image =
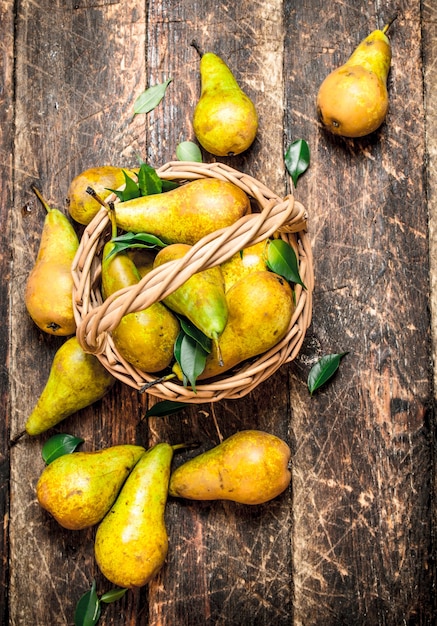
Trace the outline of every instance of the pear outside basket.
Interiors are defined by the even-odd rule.
[[[104,301],[100,292],[101,252],[110,231],[110,220],[106,209],[102,208],[85,229],[72,268],[74,283],[73,304],[77,326],[77,338],[85,351],[95,354],[106,369],[118,379],[139,391],[158,378],[159,374],[140,371],[124,360],[118,352],[112,340],[111,333],[125,314],[144,309],[172,292],[194,273],[220,264],[242,249],[274,235],[286,240],[294,249],[298,260],[300,277],[306,288],[295,285],[296,307],[285,337],[272,349],[211,380],[200,381],[196,386],[196,394],[190,387],[186,387],[176,378],[147,387],[147,392],[163,400],[200,403],[243,397],[273,374],[283,364],[292,361],[298,354],[311,320],[314,281],[312,253],[307,232],[307,214],[305,208],[290,195],[282,199],[257,180],[222,163],[203,164],[177,161],[166,164],[156,171],[162,179],[178,181],[182,184],[198,178],[215,178],[230,181],[245,191],[251,200],[252,213],[243,217],[234,224],[204,237],[196,243],[185,257],[154,269],[136,285],[123,289]],[[116,202],[115,193],[112,200]]]

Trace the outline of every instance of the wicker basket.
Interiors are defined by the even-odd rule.
[[[73,302],[76,319],[78,340],[87,352],[94,353],[105,367],[118,379],[139,391],[156,379],[157,375],[140,371],[124,360],[116,350],[110,334],[125,314],[144,309],[172,292],[194,273],[222,263],[243,248],[276,234],[293,246],[298,258],[300,276],[307,289],[295,285],[296,308],[286,335],[274,348],[211,381],[205,380],[196,385],[196,393],[175,378],[150,386],[146,392],[161,399],[195,403],[241,398],[273,374],[282,364],[292,361],[299,351],[312,316],[312,295],[314,282],[312,254],[306,228],[307,213],[304,207],[291,196],[282,199],[257,180],[222,163],[203,164],[177,161],[168,163],[156,171],[162,179],[184,182],[200,178],[215,178],[230,181],[245,191],[255,206],[254,211],[231,226],[217,231],[199,241],[184,258],[172,262],[171,270],[168,264],[158,267],[145,276],[137,285],[123,289],[104,301],[100,291],[101,251],[108,234],[109,219],[107,210],[102,208],[84,231],[72,269],[74,282]]]

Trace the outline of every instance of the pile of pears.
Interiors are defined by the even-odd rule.
[[[173,378],[195,389],[195,384],[175,357],[178,342],[185,340],[181,329],[188,322],[210,342],[205,364],[195,380],[208,380],[224,374],[236,366],[273,348],[287,333],[295,307],[293,285],[271,270],[267,263],[268,239],[236,253],[222,265],[195,272],[171,293],[142,310],[125,314],[112,331],[112,340],[121,358],[143,373],[156,374],[156,381]],[[175,262],[190,254],[193,247],[200,239],[232,224],[252,211],[251,199],[240,187],[228,181],[215,178],[201,178],[179,184],[170,190],[107,204],[108,193],[129,176],[134,183],[138,181],[139,172],[110,166],[87,169],[72,180],[69,191],[69,213],[75,222],[88,226],[99,211],[108,211],[110,228],[102,240],[100,289],[103,298],[117,298],[128,288],[138,284],[147,273],[167,264],[171,272]],[[85,351],[75,334],[76,322],[72,305],[73,282],[71,265],[78,248],[78,240],[69,218],[56,209],[51,209],[38,191],[38,196],[46,209],[46,220],[35,265],[28,277],[25,302],[30,315],[40,329],[51,334],[69,337],[55,354],[46,384],[24,427],[29,436],[41,434],[77,411],[101,399],[114,384],[115,378],[94,355]],[[131,235],[146,233],[161,242],[158,246],[117,248],[116,240],[120,233]]]
[[[161,570],[167,556],[169,545],[165,517],[165,512],[168,496],[193,500],[226,500],[249,505],[263,504],[277,497],[288,488],[291,478],[289,464],[291,455],[289,445],[275,435],[259,430],[243,430],[230,436],[215,447],[193,457],[172,471],[173,451],[186,446],[158,443],[148,449],[138,445],[118,445],[91,452],[74,452],[60,456],[45,467],[39,478],[36,489],[37,499],[41,507],[50,513],[63,528],[78,530],[97,525],[94,548],[96,562],[103,575],[114,584],[122,588],[143,587]]]

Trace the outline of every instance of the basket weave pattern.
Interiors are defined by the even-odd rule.
[[[103,207],[85,229],[72,268],[74,282],[73,305],[77,326],[77,337],[85,351],[94,353],[105,367],[118,379],[140,391],[145,384],[154,381],[159,376],[138,370],[122,358],[112,340],[111,333],[125,314],[144,309],[167,296],[181,285],[193,274],[220,264],[242,249],[277,234],[293,247],[298,259],[300,276],[307,289],[295,285],[296,307],[286,335],[274,348],[211,381],[206,380],[196,385],[196,393],[175,378],[149,387],[146,392],[161,399],[197,403],[216,401],[224,398],[233,399],[244,396],[274,373],[281,365],[294,359],[299,351],[311,320],[314,281],[312,252],[306,231],[307,217],[305,208],[291,196],[282,199],[257,180],[222,163],[203,164],[177,161],[166,164],[156,171],[162,179],[186,182],[200,178],[215,178],[230,181],[245,191],[254,202],[258,211],[245,216],[232,225],[204,237],[182,258],[154,269],[137,284],[119,291],[104,301],[100,291],[101,253],[110,222],[107,210]]]

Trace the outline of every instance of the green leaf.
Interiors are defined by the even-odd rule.
[[[297,258],[294,250],[289,243],[281,239],[276,239],[271,241],[267,249],[267,255],[266,264],[269,269],[279,275],[285,278],[287,281],[302,285],[306,290],[306,288],[300,277]]]
[[[151,111],[160,103],[164,96],[168,86],[172,80],[171,78],[163,83],[157,84],[145,90],[136,100],[134,104],[134,114],[146,114]]]
[[[143,163],[140,168],[138,175],[138,184],[141,196],[144,196],[158,194],[162,192],[162,181],[157,174],[155,169],[151,166],[145,163]]]
[[[193,339],[202,347],[205,352],[210,353],[212,349],[212,340],[209,338],[189,320],[185,317],[178,315],[178,317],[181,327],[185,334],[189,336]]]
[[[114,255],[131,248],[143,248],[150,249],[166,247],[167,244],[154,235],[146,233],[136,233],[128,232],[113,238],[112,241],[115,244],[105,259],[106,260]]]
[[[289,147],[285,154],[285,163],[287,170],[293,181],[294,187],[296,187],[299,176],[305,172],[309,166],[310,162],[310,153],[308,143],[304,140],[300,139],[293,142]]]
[[[323,356],[311,369],[308,376],[307,384],[311,395],[332,377],[339,367],[341,358],[349,352],[342,352],[344,353],[331,354]]]
[[[78,445],[84,441],[82,438],[79,438],[69,434],[64,434],[60,433],[53,436],[44,443],[42,450],[42,456],[44,461],[48,465],[58,457],[74,452]]]
[[[175,181],[162,179],[162,190],[163,192],[170,191],[180,186],[180,184]]]
[[[208,354],[197,341],[188,335],[181,331],[176,340],[174,350],[175,357],[181,368],[184,377],[190,384],[194,392],[196,392],[196,383],[197,377],[204,371],[206,360]]]
[[[179,143],[176,149],[176,155],[179,161],[184,161],[197,162],[202,163],[202,156],[201,151],[198,145],[193,142],[189,141],[186,141]]]
[[[162,417],[171,415],[180,411],[186,407],[186,403],[167,400],[157,402],[154,406],[147,410],[144,417]]]
[[[141,196],[139,187],[136,181],[135,181],[123,170],[125,181],[125,188],[120,190],[116,189],[105,188],[109,191],[113,192],[119,198],[120,202],[124,202]]]
[[[100,601],[105,603],[108,604],[116,601],[122,598],[126,593],[128,589],[126,588],[115,588],[105,593],[100,597]]]
[[[94,580],[93,581],[91,589],[81,596],[76,606],[74,618],[74,626],[94,626],[99,620],[101,612],[100,603],[96,591],[96,584]]]

